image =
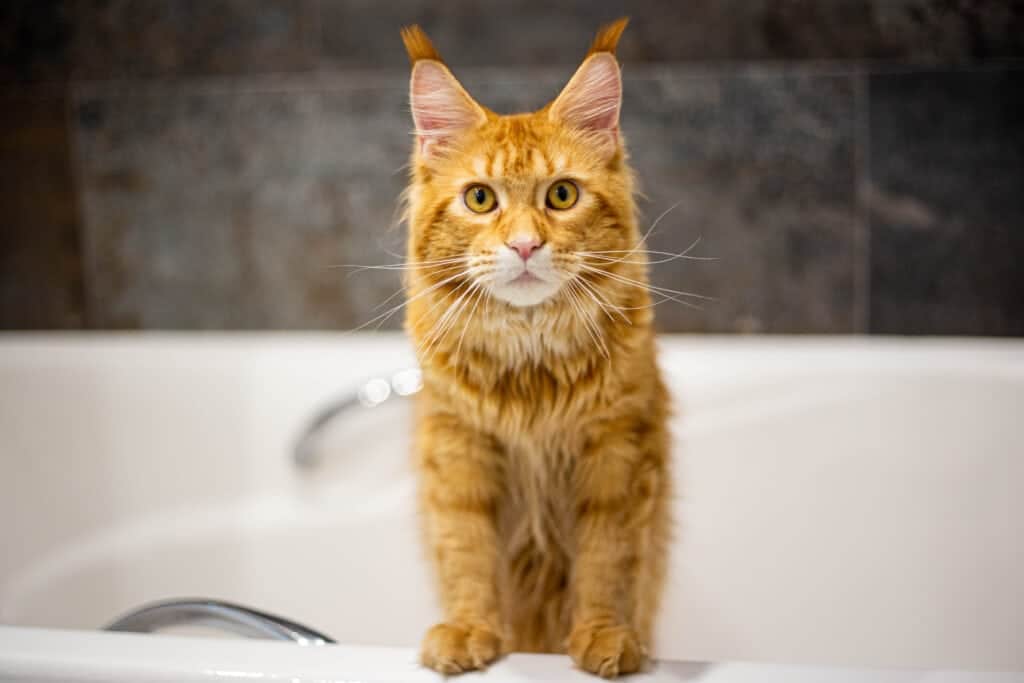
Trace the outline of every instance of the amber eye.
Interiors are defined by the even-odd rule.
[[[490,211],[495,207],[497,203],[495,195],[492,189],[484,185],[471,185],[464,194],[464,200],[467,207],[472,211],[476,213],[486,213]]]
[[[546,199],[548,207],[558,210],[563,210],[571,208],[577,201],[579,192],[577,187],[573,182],[566,180],[561,180],[552,184],[548,190]]]

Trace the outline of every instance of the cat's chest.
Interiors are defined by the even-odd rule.
[[[502,537],[510,550],[531,548],[541,551],[559,554],[568,554],[572,539],[574,500],[573,482],[575,457],[571,450],[566,450],[567,444],[546,443],[543,449],[537,444],[518,444],[506,449],[505,454],[503,490],[505,494],[500,504],[499,518]]]
[[[460,392],[461,414],[471,418],[478,428],[494,435],[507,446],[523,452],[525,456],[534,459],[537,453],[571,452],[579,448],[579,442],[593,418],[602,413],[607,402],[601,388],[594,383],[585,381],[573,382],[556,379],[542,371],[534,370],[518,375],[505,377],[503,381],[484,387],[474,387],[472,391]]]

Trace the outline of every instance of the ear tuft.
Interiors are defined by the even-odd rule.
[[[587,56],[593,55],[602,52],[608,52],[614,55],[619,41],[629,22],[629,17],[623,17],[601,27],[598,31],[594,39],[588,52]]]
[[[430,39],[418,25],[402,27],[401,36],[412,65],[410,84],[410,106],[416,130],[419,152],[426,158],[448,145],[456,136],[486,120],[486,114],[458,82],[444,63]]]
[[[606,51],[587,57],[560,94],[550,106],[549,117],[578,130],[596,134],[602,146],[613,152],[617,144],[622,92],[620,71],[616,58]]]
[[[401,36],[411,64],[415,64],[419,60],[425,59],[443,62],[442,58],[427,35],[419,25],[412,25],[401,28]]]
[[[486,113],[471,97],[443,63],[430,59],[420,59],[414,63],[410,80],[410,104],[420,150],[424,157],[429,157],[436,151],[447,146],[457,137],[466,131],[486,121]]]
[[[618,131],[622,94],[621,73],[614,54],[618,43],[628,23],[628,18],[624,17],[602,27],[597,33],[586,58],[560,94],[549,106],[548,113],[551,118],[571,127],[593,135],[596,145],[611,156],[618,147],[619,137]]]

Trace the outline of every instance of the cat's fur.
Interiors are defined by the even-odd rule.
[[[416,450],[425,536],[436,571],[446,621],[427,632],[421,655],[424,664],[447,674],[483,667],[507,651],[568,652],[580,668],[609,677],[639,669],[645,660],[664,577],[669,531],[670,483],[666,391],[657,368],[650,296],[645,288],[647,265],[640,251],[633,199],[633,181],[618,125],[621,85],[614,50],[626,22],[621,20],[602,29],[583,63],[557,100],[536,112],[501,117],[476,103],[452,75],[419,27],[404,29],[403,38],[412,62],[411,101],[417,132],[408,197],[409,257],[407,328],[417,346],[425,384],[417,400]],[[571,179],[580,189],[576,205],[564,211],[545,206],[545,191],[559,179]],[[480,215],[469,210],[463,193],[476,182],[494,188],[498,208]],[[527,262],[506,245],[518,240],[542,245]],[[526,263],[537,271],[537,278],[511,282]]]

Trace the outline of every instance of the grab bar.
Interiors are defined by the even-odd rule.
[[[205,599],[181,599],[154,603],[144,606],[121,617],[105,628],[110,631],[145,633],[176,626],[199,625],[217,628],[250,638],[290,641],[303,645],[334,644],[334,640],[314,630],[280,617],[231,603]]]
[[[419,368],[411,367],[394,373],[389,377],[377,377],[364,382],[351,392],[343,395],[321,408],[305,426],[295,442],[292,452],[292,460],[296,465],[306,468],[315,466],[320,461],[320,454],[316,447],[316,438],[328,424],[341,414],[359,406],[370,408],[377,407],[393,396],[409,396],[418,392],[422,387],[422,376]]]

